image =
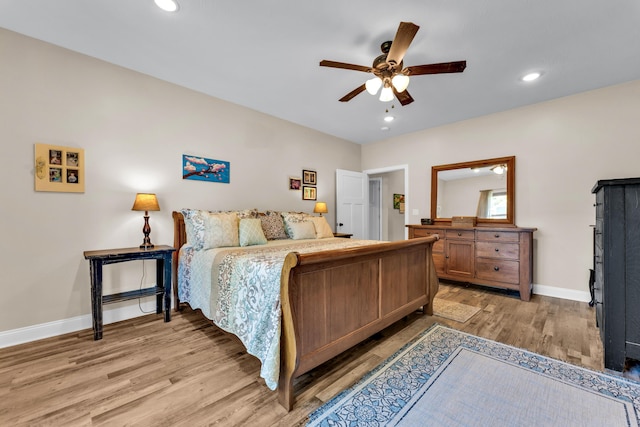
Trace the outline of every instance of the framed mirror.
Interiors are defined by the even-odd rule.
[[[477,217],[477,225],[508,226],[515,226],[515,156],[490,159],[435,166],[432,167],[431,184],[431,216],[433,224],[449,225],[453,216],[472,216]]]

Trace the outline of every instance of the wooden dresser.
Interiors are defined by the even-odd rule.
[[[594,268],[595,272],[594,295],[596,310],[596,317],[604,349],[604,368],[622,372],[626,359],[640,360],[640,178],[599,180],[592,190],[596,198],[596,223],[594,233]]]
[[[436,234],[441,238],[433,245],[433,258],[439,278],[519,291],[521,300],[529,302],[532,290],[533,254],[533,232],[537,229],[512,227],[506,228],[480,227],[459,228],[435,225],[407,225],[409,232],[409,238],[424,237]]]

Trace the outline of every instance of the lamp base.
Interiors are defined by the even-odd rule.
[[[152,249],[154,246],[151,242],[149,237],[151,229],[150,230],[148,212],[145,211],[145,215],[144,217],[145,223],[143,228],[143,232],[144,236],[143,242],[140,246],[141,249]]]

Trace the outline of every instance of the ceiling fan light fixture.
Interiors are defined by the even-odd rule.
[[[393,116],[387,115],[389,116],[385,116],[383,120],[386,122],[391,122],[396,118]]]
[[[410,82],[409,76],[399,73],[392,78],[392,83],[394,88],[399,92],[404,92],[407,88],[409,84],[409,80]]]
[[[173,0],[154,0],[155,4],[160,8],[165,11],[170,12],[176,12],[178,9],[178,5],[177,1]]]
[[[382,81],[379,77],[375,77],[371,79],[370,79],[365,82],[365,86],[368,93],[372,95],[376,95],[376,94],[382,85]]]
[[[394,94],[392,89],[390,86],[384,85],[386,86],[382,88],[380,95],[379,100],[383,102],[389,102],[393,100],[394,98]]]

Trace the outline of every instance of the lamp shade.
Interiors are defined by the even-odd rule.
[[[316,202],[314,209],[314,213],[328,213],[327,204],[324,202]]]
[[[153,193],[137,193],[133,206],[131,210],[136,211],[158,211],[160,210],[156,195]]]

